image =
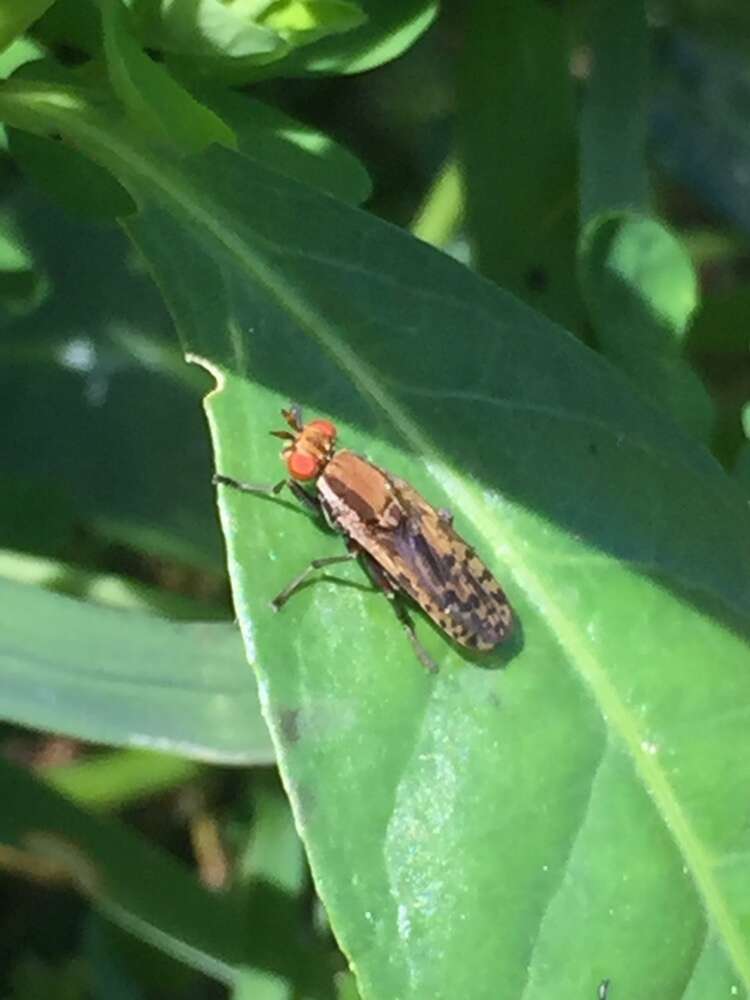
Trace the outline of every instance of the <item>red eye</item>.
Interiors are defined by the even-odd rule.
[[[314,428],[331,440],[335,440],[337,436],[337,431],[335,426],[329,421],[322,419],[315,419],[305,426],[309,428]]]
[[[298,451],[293,451],[287,461],[287,466],[290,474],[294,479],[301,480],[310,480],[316,478],[319,472],[319,462],[312,456],[304,452]]]

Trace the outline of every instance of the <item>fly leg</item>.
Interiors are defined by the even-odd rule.
[[[401,596],[400,589],[383,570],[376,561],[353,542],[349,542],[349,550],[346,554],[315,559],[271,601],[272,608],[277,612],[314,572],[322,568],[360,558],[366,570],[374,583],[388,599],[408,637],[418,659],[429,672],[435,673],[439,668],[417,638],[414,625]],[[286,485],[300,504],[316,515],[323,513],[331,527],[335,528],[317,496],[313,496],[294,480],[283,480],[274,485],[257,485],[249,484],[221,474],[216,474],[213,478],[214,484],[227,486],[249,494],[270,497],[277,496]],[[297,416],[292,412],[291,417]]]
[[[319,558],[311,561],[306,568],[285,587],[283,591],[271,601],[272,608],[277,611],[281,609],[286,602],[303,584],[312,573],[322,568],[356,559],[359,554],[355,551],[350,551],[342,555]]]
[[[390,602],[410,641],[413,649],[418,659],[429,673],[438,673],[438,666],[420,642],[416,634],[413,622],[404,604],[400,594],[396,592],[389,595]]]
[[[410,641],[415,654],[423,666],[431,673],[435,673],[439,670],[437,665],[420,642],[417,636],[413,622],[403,601],[400,589],[384,571],[380,565],[366,552],[360,551],[360,555],[365,568],[375,585],[381,590],[388,600]]]
[[[293,480],[282,480],[274,485],[257,485],[245,483],[228,476],[220,474],[215,474],[212,480],[215,485],[224,485],[248,494],[270,497],[277,496],[286,485],[298,501],[311,512],[317,515],[320,513],[320,503],[318,499]]]
[[[317,495],[314,496],[309,493],[298,483],[291,479],[286,481],[289,488],[300,504],[313,514],[318,515],[321,513],[321,505]]]
[[[225,475],[216,473],[212,478],[213,485],[224,485],[249,494],[265,496],[275,496],[279,494],[288,481],[283,480],[273,485],[256,485],[246,483]]]
[[[299,484],[293,480],[283,480],[274,485],[256,485],[245,483],[221,474],[216,474],[213,478],[214,483],[230,487],[249,494],[271,497],[278,495],[286,485],[298,501],[310,512],[318,516],[322,509],[319,499],[309,493]],[[279,611],[290,597],[301,587],[311,574],[322,568],[356,559],[359,552],[350,549],[346,554],[315,559],[282,590],[270,603],[274,610]]]

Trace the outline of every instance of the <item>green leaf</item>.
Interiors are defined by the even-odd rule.
[[[307,16],[313,12],[313,20],[328,24],[326,36],[313,41],[303,33],[297,37],[271,28],[276,13],[284,11],[282,5],[260,2],[222,4],[214,0],[202,0],[191,12],[183,5],[164,6],[158,14],[151,3],[143,0],[136,5],[145,34],[153,44],[170,52],[170,61],[187,75],[239,84],[268,77],[363,72],[397,57],[413,44],[431,24],[436,15],[437,0],[368,0],[356,5],[356,18],[351,6],[322,0],[305,4]],[[261,23],[258,13],[261,8],[270,10],[271,22]]]
[[[9,134],[9,153],[21,169],[44,191],[70,212],[87,219],[109,219],[130,214],[136,210],[132,198],[111,174],[73,149],[51,139],[18,130],[10,129]]]
[[[147,751],[119,750],[66,765],[46,768],[41,773],[46,783],[67,797],[90,809],[102,809],[122,808],[148,796],[161,793],[185,782],[200,772],[197,764],[179,757]]]
[[[691,318],[697,304],[697,280],[689,256],[676,238],[658,220],[632,213],[614,213],[595,218],[583,232],[580,247],[580,272],[582,289],[587,300],[601,350],[700,440],[710,441],[714,422],[713,405],[707,391],[697,375],[680,356]]]
[[[580,332],[584,323],[584,311],[575,279],[575,255],[577,239],[575,97],[569,62],[568,28],[562,6],[521,1],[499,4],[492,0],[481,0],[473,4],[460,74],[459,133],[465,173],[467,233],[473,249],[472,261],[483,274],[566,326]]]
[[[93,572],[61,561],[0,548],[0,576],[12,581],[44,587],[58,593],[125,610],[150,611],[163,617],[189,620],[226,619],[226,608],[220,604],[213,604],[114,574]]]
[[[48,555],[70,564],[85,562],[81,534],[94,547],[112,543],[172,560],[217,576],[223,572],[224,556],[210,481],[212,466],[199,398],[211,381],[184,363],[160,295],[120,232],[77,221],[25,186],[7,204],[8,220],[49,292],[40,307],[30,314],[4,316],[0,373],[0,423],[15,430],[0,436],[3,487],[0,491],[0,546]],[[174,440],[182,435],[182,447],[174,448]]]
[[[588,0],[584,8],[589,15],[586,27],[590,49],[591,66],[584,91],[580,116],[581,168],[580,191],[580,207],[582,222],[586,225],[596,214],[616,210],[648,211],[651,199],[650,186],[645,155],[647,124],[649,34],[644,3],[640,0],[624,4],[614,0]]]
[[[0,54],[0,78],[5,79],[25,63],[37,60],[44,56],[44,49],[30,38],[23,36],[18,38]]]
[[[53,5],[54,0],[23,0],[23,4],[15,0],[0,0],[0,51],[4,50],[42,16],[49,7]]]
[[[234,130],[240,152],[256,161],[293,179],[300,180],[352,204],[362,203],[370,197],[372,185],[367,171],[355,156],[328,136],[291,117],[264,102],[225,89],[201,88],[199,94]]]
[[[414,236],[444,250],[455,236],[463,220],[465,199],[462,173],[456,161],[450,158],[445,162],[436,176],[431,187],[413,220],[410,229]]]
[[[276,481],[281,469],[267,431],[279,426],[278,409],[291,398],[338,422],[342,442],[412,482],[436,505],[453,508],[457,525],[506,587],[520,623],[514,646],[482,660],[466,657],[420,618],[417,630],[442,667],[436,678],[424,674],[388,605],[353,566],[341,572],[347,586],[325,578],[308,586],[277,616],[267,602],[312,557],[341,552],[341,542],[287,503],[223,491],[220,500],[238,617],[256,668],[285,783],[334,932],[353,965],[364,1000],[493,999],[499,995],[570,1000],[594,995],[604,977],[627,995],[712,999],[750,991],[750,837],[738,763],[750,755],[748,640],[750,629],[750,517],[745,499],[713,459],[597,356],[507,294],[399,230],[219,149],[181,163],[138,145],[61,94],[25,83],[0,90],[0,114],[18,126],[53,122],[118,174],[142,207],[129,226],[171,304],[187,349],[215,372],[218,387],[207,403],[219,470],[253,482]]]
[[[296,980],[307,978],[309,983],[316,970],[321,980],[325,975],[325,954],[322,947],[316,955],[309,949],[295,948],[293,943],[310,937],[310,931],[303,893],[307,887],[308,877],[301,842],[296,832],[291,811],[275,774],[256,774],[253,781],[253,824],[242,823],[246,843],[236,851],[235,892],[242,894],[253,926],[261,927],[268,951],[272,953],[279,940],[285,940],[286,962],[296,962]],[[256,968],[244,970],[242,976],[238,978],[233,996],[237,1000],[290,1000],[294,995],[288,978],[270,974]],[[324,995],[332,993],[329,976]],[[320,995],[320,989],[307,991],[304,995]]]
[[[163,750],[194,759],[230,763],[271,763],[275,758],[259,710],[256,690],[234,627],[211,624],[178,625],[148,615],[99,607],[0,579],[0,717],[9,721],[102,743]]]
[[[11,315],[23,315],[34,311],[42,302],[48,292],[48,283],[37,267],[33,255],[19,230],[15,220],[10,213],[0,219],[0,301],[4,310]]]
[[[302,846],[296,831],[288,802],[283,793],[276,774],[254,775],[253,813],[255,821],[250,828],[246,822],[242,827],[249,839],[237,852],[235,877],[238,885],[246,886],[254,881],[267,880],[290,894],[300,895],[306,884],[306,871]]]
[[[349,31],[365,23],[367,19],[360,5],[349,0],[276,0],[262,14],[259,18],[260,23],[271,28],[294,46],[305,45],[333,34]]]
[[[188,871],[166,853],[155,848],[139,836],[109,819],[91,816],[21,770],[0,759],[0,793],[5,807],[0,813],[0,843],[30,854],[41,870],[65,878],[91,899],[96,908],[113,922],[146,941],[229,986],[247,955],[248,929],[235,905],[228,899],[202,888]]]
[[[137,20],[149,44],[177,56],[210,57],[216,66],[225,61],[234,62],[247,61],[251,66],[254,62],[278,59],[288,51],[290,45],[271,27],[264,27],[259,20],[259,15],[271,5],[272,0],[235,0],[231,3],[222,3],[218,0],[197,0],[192,4],[145,0],[135,0],[133,7]]]
[[[132,120],[159,141],[174,143],[177,147],[190,151],[197,151],[215,142],[232,148],[237,144],[233,132],[214,112],[200,103],[172,77],[166,68],[150,59],[142,49],[129,29],[128,12],[119,0],[99,0],[103,12],[104,48],[112,86]]]
[[[283,76],[345,74],[361,73],[393,60],[410,48],[427,30],[436,18],[438,7],[437,0],[362,0],[358,3],[367,19],[359,27],[318,41],[293,50],[281,62],[258,68],[257,76]]]
[[[644,356],[678,357],[698,299],[697,281],[690,259],[679,241],[656,219],[633,214],[615,213],[609,217],[597,219],[584,232],[581,243],[582,281],[605,353],[620,360]],[[639,307],[639,316],[632,315]]]
[[[101,21],[96,2],[76,0],[56,0],[47,12],[34,27],[34,35],[49,46],[62,46],[94,56],[101,55]]]
[[[231,1000],[293,1000],[294,995],[291,985],[282,978],[275,975],[257,970],[242,970],[238,976],[231,995]]]
[[[350,973],[341,973],[337,978],[337,1000],[360,1000],[360,995],[356,983],[355,977]]]
[[[679,355],[697,302],[697,281],[690,257],[675,237],[659,221],[648,216],[651,198],[645,148],[647,124],[649,34],[644,3],[619,4],[613,0],[588,4],[592,63],[581,110],[581,217],[584,223],[579,243],[579,277],[600,349],[698,439],[707,443],[712,439],[715,419],[713,403],[699,377]]]
[[[90,909],[83,921],[81,937],[82,950],[91,970],[92,1000],[145,1000],[157,996],[164,1000],[181,1000],[192,992],[211,991],[211,986],[189,966],[162,950],[158,950],[109,920],[96,910]]]

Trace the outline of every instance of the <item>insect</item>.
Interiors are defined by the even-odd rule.
[[[289,476],[273,486],[254,486],[217,473],[213,481],[254,495],[277,495],[286,485],[302,505],[325,518],[328,525],[346,538],[347,554],[315,559],[270,602],[278,611],[315,570],[351,559],[360,559],[373,581],[389,599],[421,663],[432,672],[438,668],[419,641],[402,598],[406,594],[446,633],[460,645],[476,651],[489,651],[507,638],[513,626],[513,613],[504,592],[474,550],[455,532],[451,513],[435,508],[410,485],[351,451],[336,448],[337,430],[331,422],[319,418],[304,424],[299,406],[281,412],[290,429],[270,432],[285,441],[281,456]]]

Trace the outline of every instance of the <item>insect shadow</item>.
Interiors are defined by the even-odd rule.
[[[474,651],[455,642],[411,601],[406,601],[409,611],[418,616],[420,622],[429,627],[440,639],[443,646],[450,650],[467,663],[483,670],[492,671],[505,669],[522,651],[525,645],[525,640],[523,626],[519,616],[515,616],[512,632],[503,643],[490,652],[484,651]]]

